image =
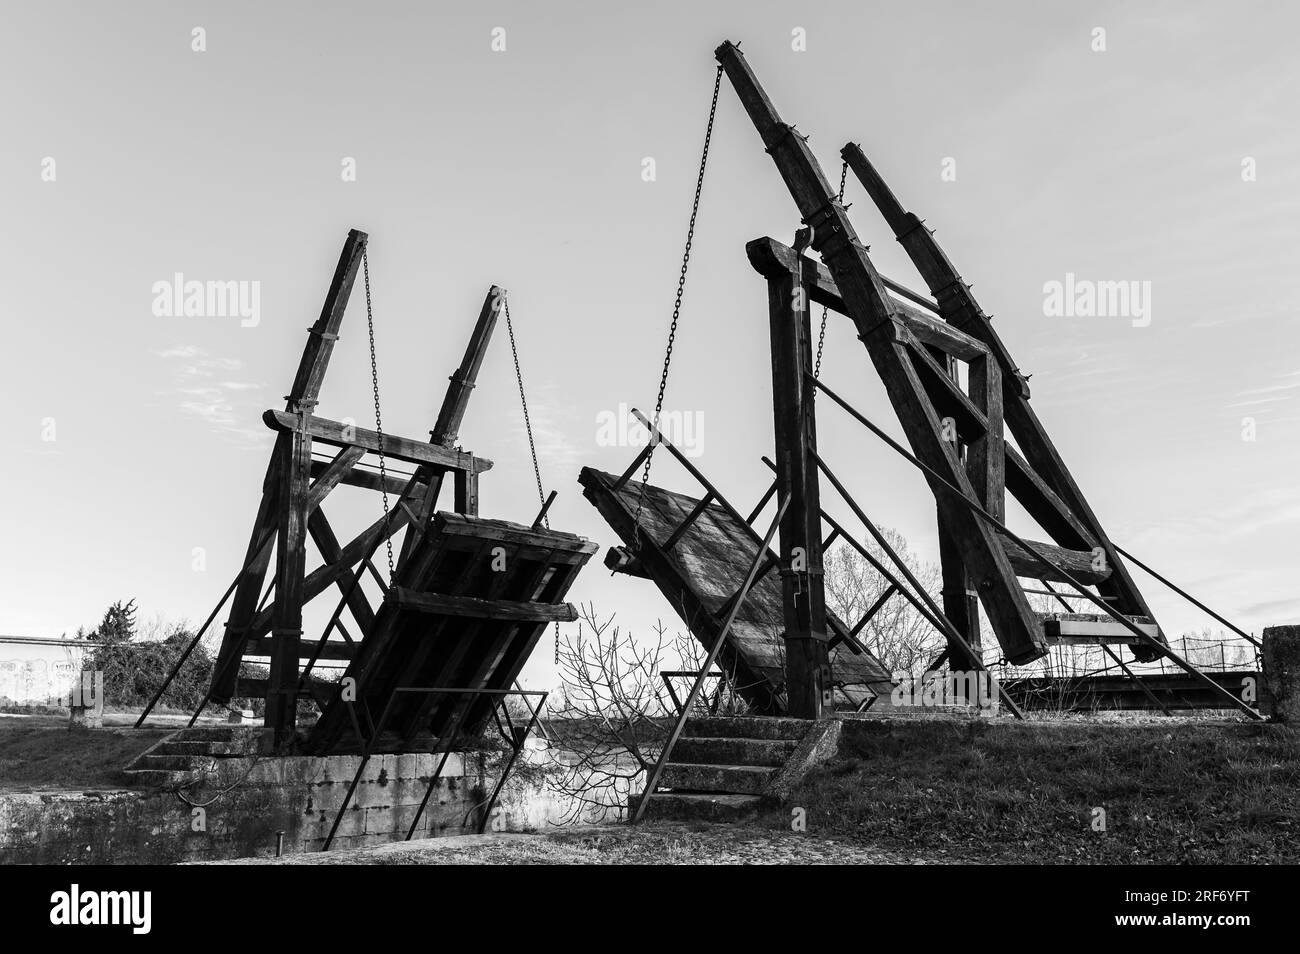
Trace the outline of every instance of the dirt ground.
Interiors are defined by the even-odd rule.
[[[554,864],[597,865],[659,864],[962,864],[962,859],[940,853],[923,858],[900,852],[893,852],[846,840],[732,824],[647,822],[634,828],[626,825],[575,829],[546,833],[465,835],[391,844],[369,848],[292,855],[279,859],[238,859],[215,864],[325,865]]]

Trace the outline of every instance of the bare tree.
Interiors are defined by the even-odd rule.
[[[933,658],[946,647],[946,640],[904,596],[895,593],[883,606],[860,633],[859,638],[891,674],[897,672],[919,675]],[[827,605],[851,627],[873,605],[891,584],[855,549],[842,544],[828,552],[823,560]],[[938,566],[917,559],[903,535],[890,528],[880,528],[884,537],[937,604],[940,598],[941,574]],[[882,564],[892,568],[892,559],[871,539],[866,545],[868,552]]]
[[[651,640],[633,640],[632,635],[614,624],[614,615],[601,620],[592,604],[579,607],[580,620],[575,632],[562,638],[559,654],[561,684],[559,709],[550,722],[563,772],[547,783],[571,802],[563,822],[594,821],[625,814],[629,796],[638,791],[653,768],[678,710],[660,673],[673,670],[699,672],[705,653],[693,637],[678,632],[670,636],[662,622],[656,622]],[[722,701],[731,710],[743,703],[724,690]],[[711,684],[703,706],[710,707],[715,689]],[[683,701],[688,690],[678,690]]]

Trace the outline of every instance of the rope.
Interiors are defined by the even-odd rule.
[[[367,243],[362,250],[362,259],[366,302],[369,349],[379,464],[380,481],[385,529],[389,526],[390,512],[387,490],[387,473],[384,449],[384,434],[382,426],[380,396],[377,366],[372,303]],[[394,580],[394,564],[392,538],[386,532],[385,537],[390,587]]]
[[[678,326],[704,180],[724,68],[720,64],[717,69],[695,189],[680,273],[678,280],[672,316],[649,439],[651,443],[644,465],[638,493],[634,519],[634,546],[639,544],[645,491],[649,479],[654,452],[659,442],[659,426]]]
[[[819,379],[822,362],[828,316],[828,306],[824,305],[821,317],[820,327],[814,371],[814,380]],[[842,206],[845,189],[848,167],[848,163],[846,159],[842,165],[841,175],[837,200]]]

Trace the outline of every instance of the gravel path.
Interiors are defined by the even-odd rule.
[[[904,853],[879,849],[845,840],[825,839],[806,834],[786,833],[742,825],[646,823],[634,828],[623,826],[575,829],[537,834],[497,834],[454,836],[407,843],[401,842],[371,848],[293,855],[278,859],[253,859],[216,862],[222,864],[432,865],[439,864],[907,864],[952,863],[958,861],[941,855],[923,859]]]

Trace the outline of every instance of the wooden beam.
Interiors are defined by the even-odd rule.
[[[1109,568],[1098,570],[1093,570],[1093,556],[1092,552],[1071,550],[1050,544],[1026,540],[1029,544],[1050,560],[1056,568],[1063,569],[1078,582],[1089,586],[1101,583],[1108,579],[1111,572]],[[1014,541],[999,534],[1007,555],[1017,576],[1059,582],[1068,582],[1065,576],[1045,569],[1043,563]]]
[[[327,660],[351,660],[355,653],[355,648],[344,640],[327,640],[316,658]],[[247,641],[245,656],[270,657],[272,648],[272,640],[265,636]],[[311,658],[320,644],[318,640],[301,640],[299,644],[300,658]]]
[[[570,603],[555,604],[469,597],[417,591],[404,587],[392,587],[385,600],[395,603],[403,609],[436,615],[501,620],[541,622],[570,622],[579,618],[576,610]]]
[[[833,677],[830,663],[824,586],[818,469],[808,450],[816,446],[811,332],[806,297],[793,294],[800,276],[788,274],[768,281],[769,326],[771,353],[777,498],[783,509],[779,529],[787,714],[794,718],[821,719],[831,700]],[[751,572],[751,585],[768,570],[765,565],[756,578]]]
[[[352,486],[377,492],[384,488],[392,496],[400,496],[407,486],[407,478],[388,473],[385,480],[381,480],[379,472],[358,467],[353,467],[337,482],[347,486]],[[314,479],[328,470],[333,462],[313,460],[311,473]],[[412,496],[422,493],[425,485],[420,483],[412,492]]]
[[[1005,473],[1006,487],[1038,524],[1060,545],[1077,549],[1092,549],[1098,545],[1095,536],[1010,444],[1005,444],[1006,469]]]
[[[887,290],[819,164],[803,137],[782,120],[737,47],[729,42],[718,47],[716,54],[782,177],[803,220],[814,230],[813,246],[834,276],[845,304],[904,429],[913,452],[939,479],[926,478],[952,532],[1007,659],[1019,665],[1042,657],[1047,649],[1032,611],[1005,554],[990,527],[966,507],[977,496],[964,469],[942,440],[940,420],[908,357],[909,341],[916,339],[907,328],[897,299]]]
[[[364,448],[350,445],[341,449],[332,461],[322,467],[318,473],[317,461],[312,461],[310,474],[314,479],[308,491],[308,511],[314,511],[334,488],[347,477],[355,465],[365,453]]]
[[[919,308],[907,301],[894,300],[894,304],[909,329],[921,342],[936,347],[959,360],[972,361],[989,354],[988,346],[943,321],[939,316]],[[749,242],[746,247],[748,257],[755,270],[769,279],[792,272],[796,262],[795,250],[771,238],[765,237]],[[805,291],[811,301],[825,306],[838,313],[847,315],[846,307],[828,268],[812,259],[804,258]],[[897,284],[881,276],[881,280],[892,290]]]
[[[450,470],[480,473],[490,469],[494,465],[488,459],[395,435],[385,434],[383,438],[383,454],[388,458]],[[379,435],[375,431],[311,415],[307,421],[307,435],[314,440],[340,447],[357,446],[378,454],[380,447]],[[296,415],[272,409],[264,412],[263,419],[267,426],[276,431],[292,433],[296,425]]]

